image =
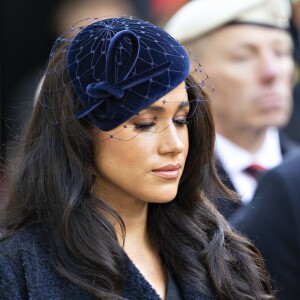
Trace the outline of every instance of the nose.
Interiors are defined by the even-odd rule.
[[[167,154],[169,153],[175,155],[179,154],[184,150],[185,146],[184,137],[187,136],[187,129],[180,128],[176,127],[174,123],[171,123],[169,126],[160,133],[160,140],[159,153],[162,154]]]
[[[279,76],[283,70],[281,70],[282,68],[282,63],[280,59],[273,53],[265,53],[262,57],[260,63],[260,72],[259,70],[261,81],[265,84],[272,84]]]

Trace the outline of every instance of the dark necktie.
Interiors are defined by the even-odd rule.
[[[260,177],[266,170],[265,168],[257,164],[253,164],[251,165],[245,169],[244,168],[244,172],[251,176],[256,180],[258,181]]]

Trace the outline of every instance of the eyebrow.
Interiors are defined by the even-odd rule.
[[[151,105],[150,106],[145,109],[145,110],[156,111],[163,111],[166,109],[163,106]],[[189,106],[189,101],[187,100],[188,101],[184,101],[180,102],[177,108],[178,110]]]

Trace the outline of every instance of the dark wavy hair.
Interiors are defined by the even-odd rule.
[[[68,77],[65,67],[63,72],[57,74],[56,81],[46,75],[40,94],[30,121],[20,144],[20,153],[14,166],[7,205],[1,216],[0,229],[4,231],[2,239],[6,239],[20,228],[32,224],[39,224],[46,228],[51,240],[51,248],[54,254],[54,265],[58,273],[88,292],[96,298],[122,299],[121,292],[124,281],[121,269],[124,264],[125,254],[118,242],[111,218],[117,220],[125,238],[126,228],[118,214],[102,200],[95,197],[91,192],[93,182],[92,169],[94,157],[94,145],[91,131],[92,125],[86,120],[70,120],[80,105],[70,105],[71,97],[74,104],[78,102],[70,84],[60,89],[57,82],[66,82]],[[189,99],[202,98],[206,100],[199,103],[191,102],[191,110],[196,112],[188,126],[189,138],[189,151],[183,174],[179,184],[178,194],[174,200],[165,204],[149,204],[147,223],[147,228],[150,239],[162,257],[168,268],[173,271],[178,280],[188,282],[194,290],[206,295],[212,295],[218,299],[274,299],[261,257],[257,250],[248,240],[233,232],[225,219],[216,209],[212,201],[217,195],[215,191],[230,195],[216,174],[214,158],[214,142],[215,136],[210,104],[206,96],[198,87],[188,89]],[[53,71],[61,61],[61,51],[49,61],[47,71]],[[186,82],[189,87],[196,86],[193,78],[189,76]]]

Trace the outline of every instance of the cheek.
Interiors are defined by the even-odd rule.
[[[235,90],[239,85],[245,85],[252,81],[257,75],[257,71],[254,65],[249,63],[244,65],[230,61],[226,61],[217,65],[209,71],[209,69],[207,72],[214,85],[225,87],[229,87],[234,86]]]
[[[288,60],[284,66],[283,69],[283,74],[285,74],[288,81],[292,83],[293,82],[295,70],[296,70],[294,61],[292,59],[288,59]]]
[[[97,167],[101,170],[114,169],[118,169],[130,167],[138,164],[140,160],[143,160],[151,154],[151,147],[150,149],[151,142],[149,142],[145,139],[140,139],[138,135],[131,141],[120,141],[112,139],[102,142],[97,151],[95,159]]]
[[[186,160],[188,154],[189,148],[189,140],[188,129],[186,129],[184,136],[182,139],[182,140],[184,144],[184,154]]]
[[[237,100],[231,97],[227,97],[225,94],[223,97],[218,97],[220,98],[214,101],[213,102],[212,108],[213,110],[213,115],[217,117],[226,117],[233,116],[239,112],[240,108],[240,107],[235,100]]]
[[[251,94],[253,94],[253,90],[255,90],[253,86],[253,82],[249,76],[246,80],[242,77],[246,77],[234,71],[231,71],[234,73],[228,74],[228,72],[223,72],[214,77],[215,76],[210,77],[213,85],[215,89],[211,96],[213,101],[216,107],[218,107],[223,110],[232,109],[237,109],[237,102],[240,106],[240,104],[243,99],[248,99]]]

